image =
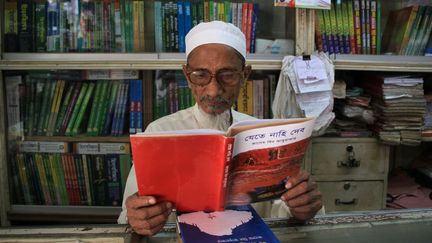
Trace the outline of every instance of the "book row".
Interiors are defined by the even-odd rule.
[[[85,134],[91,136],[121,136],[128,132],[133,133],[142,131],[142,80],[137,79],[129,80],[53,80],[44,73],[32,73],[25,75],[5,76],[8,93],[7,102],[9,131],[11,135],[40,136],[72,136],[80,134]],[[127,121],[129,121],[129,129],[127,129]]]
[[[381,21],[381,4],[380,0],[347,0],[337,1],[333,0],[331,6],[331,10],[316,10],[317,21],[316,22],[316,41],[317,49],[325,52],[329,54],[381,54]]]
[[[167,52],[185,52],[185,36],[191,28],[201,22],[219,20],[232,23],[239,27],[246,35],[248,52],[254,53],[257,21],[258,4],[250,2],[237,2],[225,0],[215,1],[211,0],[201,1],[155,1],[133,0],[111,0],[97,1],[75,0],[52,0],[48,1],[20,0],[7,0],[5,4],[4,35],[6,52],[142,52],[146,51]],[[155,48],[151,43],[147,44],[145,40],[150,40],[154,36]],[[150,28],[154,27],[154,35],[150,34]],[[155,21],[149,24],[145,21]],[[154,20],[149,19],[153,14]]]
[[[131,165],[131,158],[130,154],[113,154],[103,155],[44,153],[19,153],[11,159],[11,185],[13,185],[13,193],[14,203],[18,204],[39,205],[87,205],[110,206],[119,206],[122,202],[122,198],[127,176]]]
[[[169,51],[180,52],[185,52],[185,37],[191,28],[199,23],[217,20],[231,23],[238,27],[245,35],[246,39],[247,53],[254,53],[255,49],[257,18],[259,7],[257,3],[247,2],[238,2],[223,0],[218,1],[209,0],[205,1],[155,1],[154,7],[155,39],[155,48],[156,52],[165,52]]]
[[[401,9],[390,11],[385,27],[382,31],[381,14],[381,0],[344,0],[340,1],[332,1],[332,6],[331,10],[316,10],[316,41],[317,49],[330,54],[385,54],[408,55],[424,55],[431,35],[432,27],[430,23],[432,16],[432,6],[425,6],[413,5]]]
[[[427,46],[432,40],[431,35],[432,27],[431,23],[432,19],[432,6],[413,5],[401,9],[395,10],[390,12],[383,36],[383,46],[386,52],[401,55],[425,55]]]

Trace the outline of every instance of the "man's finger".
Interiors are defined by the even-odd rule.
[[[146,207],[143,207],[131,210],[128,210],[128,219],[132,218],[138,220],[143,220],[141,221],[147,220],[157,215],[163,214],[161,215],[163,215],[167,213],[168,212],[166,211],[171,212],[172,208],[172,204],[168,202],[160,202],[155,205]]]
[[[136,194],[134,194],[127,198],[126,203],[126,207],[129,208],[138,209],[138,208],[150,206],[156,204],[156,198],[152,196],[139,196]]]
[[[310,180],[309,179],[310,175],[309,172],[303,171],[301,171],[298,175],[289,178],[285,186],[288,189],[292,188],[301,183],[304,181]]]

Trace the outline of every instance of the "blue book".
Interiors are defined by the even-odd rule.
[[[192,27],[192,20],[191,7],[191,3],[190,1],[186,1],[183,3],[184,9],[184,13],[185,23],[185,30],[184,34],[186,35],[190,30]]]
[[[183,213],[177,212],[177,224],[181,238],[184,243],[199,242],[251,242],[260,242],[273,243],[280,242],[274,234],[262,219],[250,205],[245,205],[243,206],[237,206],[228,208],[224,211],[216,212],[203,212]]]
[[[135,99],[136,104],[135,117],[136,132],[139,133],[139,132],[143,132],[143,115],[142,111],[143,107],[143,95],[142,90],[143,92],[142,80],[135,80],[136,84],[136,87],[135,92],[136,92],[135,96],[136,100]]]
[[[179,52],[185,52],[185,16],[184,11],[183,2],[179,1],[177,3],[177,18],[178,38],[178,44]]]
[[[136,132],[136,115],[135,115],[137,110],[136,103],[136,89],[137,89],[135,80],[130,80],[130,82],[129,89],[130,87],[129,96],[129,102],[130,106],[129,111],[129,133],[131,134],[135,134]]]

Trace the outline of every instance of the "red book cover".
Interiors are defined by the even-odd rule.
[[[159,200],[171,201],[179,212],[200,211],[220,211],[230,205],[240,205],[277,198],[285,191],[285,183],[288,177],[297,174],[300,169],[302,160],[313,129],[314,118],[304,118],[302,119],[274,119],[252,120],[233,124],[226,134],[217,130],[204,129],[168,131],[157,133],[141,133],[130,136],[134,163],[137,180],[139,195],[153,195]]]

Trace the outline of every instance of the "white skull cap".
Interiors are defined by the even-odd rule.
[[[191,29],[188,33],[185,38],[186,52],[186,57],[197,47],[205,44],[216,43],[220,44],[224,44],[233,48],[236,50],[246,59],[246,41],[245,36],[239,28],[234,25],[230,23],[226,23],[221,21],[214,21],[210,22],[204,22],[197,25]]]

